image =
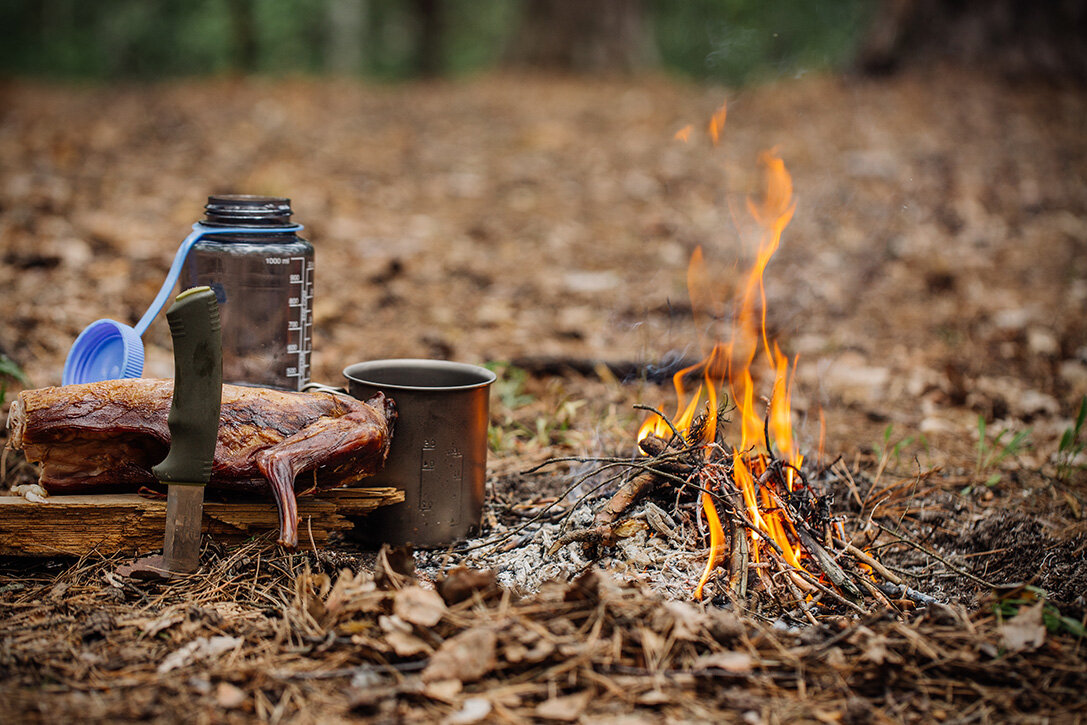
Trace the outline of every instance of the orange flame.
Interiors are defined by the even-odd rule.
[[[708,125],[708,131],[715,147],[719,142],[721,133],[723,130],[727,115],[727,111],[726,104],[722,104],[712,116]]]
[[[703,589],[717,565],[720,554],[723,548],[723,529],[715,507],[710,496],[703,492],[702,497],[702,505],[709,525],[711,545],[709,557],[705,569],[695,592],[695,598],[701,600]]]
[[[770,339],[766,327],[766,299],[763,275],[796,208],[792,196],[792,181],[782,159],[773,150],[760,153],[759,162],[766,170],[766,184],[761,199],[747,198],[748,211],[761,230],[757,254],[736,301],[736,314],[730,342],[716,342],[703,360],[674,374],[673,381],[677,399],[676,413],[672,421],[689,445],[703,445],[706,457],[723,455],[717,436],[718,392],[726,383],[737,407],[740,426],[740,446],[731,450],[733,482],[741,494],[745,514],[754,531],[749,531],[751,557],[758,563],[760,538],[774,541],[786,562],[797,569],[803,567],[796,531],[766,482],[757,483],[766,471],[771,453],[767,447],[774,445],[785,464],[785,492],[792,492],[803,457],[796,448],[792,429],[791,394],[792,377],[788,359]],[[701,247],[693,252],[687,274],[692,307],[696,314],[717,309],[713,281],[707,273]],[[710,558],[694,595],[700,600],[704,587],[722,555],[725,537],[712,497],[703,492],[701,502],[710,533]],[[672,431],[661,417],[653,414],[640,426],[638,440],[652,434],[671,439]],[[755,379],[765,376],[773,382],[765,418],[756,407]],[[726,117],[723,105],[709,122],[710,137],[717,142]],[[689,394],[684,381],[695,374],[701,378],[697,388]],[[702,404],[697,440],[691,440],[692,430]],[[752,369],[761,348],[763,362],[756,375]]]
[[[675,133],[673,138],[676,140],[682,141],[685,143],[689,141],[689,137],[693,129],[693,127],[689,124],[684,127]]]

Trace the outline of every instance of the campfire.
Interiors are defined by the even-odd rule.
[[[651,495],[672,509],[666,516],[694,522],[698,539],[708,547],[701,576],[690,595],[701,601],[711,591],[742,606],[755,592],[763,593],[776,603],[795,602],[812,622],[812,603],[832,604],[857,611],[868,597],[887,603],[887,596],[877,585],[876,574],[890,582],[894,595],[901,595],[900,580],[863,549],[848,542],[842,524],[831,515],[831,497],[816,488],[794,433],[791,391],[797,359],[790,361],[767,330],[764,274],[795,211],[791,177],[782,158],[773,150],[759,154],[765,181],[760,198],[748,197],[745,209],[760,231],[755,258],[731,303],[732,313],[717,295],[700,246],[692,253],[686,279],[698,328],[709,330],[718,319],[730,319],[729,335],[702,340],[705,357],[673,374],[676,403],[672,416],[653,407],[637,432],[638,458],[626,464],[628,472],[615,493],[596,512],[591,525],[564,533],[548,548],[551,555],[576,542],[591,556],[598,546],[614,544],[639,528],[631,516],[634,504]],[[726,111],[723,105],[712,117],[707,130],[715,146],[720,142]],[[675,134],[678,140],[689,141],[690,126]],[[606,468],[625,465],[613,460],[606,463]],[[663,510],[651,502],[654,513]]]

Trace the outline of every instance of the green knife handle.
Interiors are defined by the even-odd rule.
[[[172,335],[175,375],[172,402],[168,418],[171,441],[168,456],[152,470],[161,482],[204,486],[210,479],[219,424],[222,388],[222,352],[220,316],[214,292],[208,287],[196,287],[180,293],[166,314]]]

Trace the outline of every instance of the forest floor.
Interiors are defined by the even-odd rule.
[[[825,612],[809,629],[659,595],[628,571],[503,592],[478,584],[475,598],[438,604],[394,564],[354,550],[296,553],[250,548],[205,551],[204,577],[150,590],[115,577],[116,557],[5,561],[0,568],[0,703],[19,720],[106,719],[326,721],[355,716],[390,721],[822,721],[1082,721],[1087,715],[1087,646],[1080,635],[1087,612],[1087,430],[1074,431],[1087,379],[1087,98],[1082,89],[1008,83],[946,68],[876,80],[808,75],[742,91],[659,78],[613,81],[517,76],[381,87],[344,81],[229,79],[89,88],[6,81],[0,92],[0,349],[25,372],[27,384],[7,379],[7,403],[19,388],[59,384],[67,348],[84,325],[103,316],[134,323],[152,299],[179,244],[213,192],[287,195],[317,252],[313,379],[338,385],[346,364],[377,358],[436,357],[494,366],[488,482],[490,523],[566,489],[574,469],[522,472],[557,456],[632,456],[643,404],[674,411],[676,398],[661,368],[703,355],[708,326],[696,320],[687,291],[688,259],[700,246],[715,295],[730,300],[742,285],[759,236],[744,203],[763,189],[759,153],[773,148],[791,174],[796,210],[765,273],[765,316],[770,334],[797,363],[792,401],[797,440],[814,472],[838,463],[827,485],[849,533],[881,520],[920,545],[879,549],[913,587],[941,602],[895,612]],[[169,330],[160,318],[146,335],[148,377],[172,375]],[[718,145],[705,132],[711,116],[727,100],[728,116]],[[32,473],[8,461],[8,484]],[[622,569],[611,552],[602,571]]]

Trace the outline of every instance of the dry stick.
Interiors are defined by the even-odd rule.
[[[732,548],[730,562],[729,586],[732,592],[741,600],[746,599],[748,559],[748,545],[746,532],[741,524],[734,519],[731,524]]]
[[[869,616],[871,612],[851,601],[845,598],[836,592],[820,583],[817,579],[803,569],[795,569],[796,572],[809,583],[825,595],[833,599],[839,603],[865,616]]]
[[[881,590],[872,582],[862,576],[856,575],[855,577],[869,592],[876,600],[882,603],[885,607],[898,614],[901,614],[901,608],[895,605],[882,590]]]
[[[766,489],[778,505],[782,507],[792,520],[793,527],[805,548],[811,553],[824,572],[835,585],[858,600],[863,599],[863,593],[855,586],[846,573],[809,532],[801,517],[771,487]],[[764,473],[760,480],[766,475]]]
[[[877,522],[873,521],[875,525],[898,540],[939,561],[953,571],[987,588],[994,589],[995,585],[953,564],[943,557],[930,550],[923,546]]]
[[[804,527],[800,526],[795,529],[803,544],[810,551],[830,580],[838,587],[858,600],[863,599],[863,594],[849,578],[842,568],[838,564],[814,538],[808,534]]]
[[[740,520],[744,527],[756,534],[761,542],[767,545],[780,555],[783,554],[781,547],[748,518],[742,508],[735,506],[725,498],[725,494],[718,492],[712,491],[700,485],[667,473],[658,471],[658,475],[681,486],[690,488],[698,492],[706,494],[726,507],[726,512],[732,517]]]
[[[781,569],[778,574],[785,574],[784,579],[788,588],[796,600],[798,606],[812,625],[818,625],[817,621],[804,600],[804,595],[800,592],[792,578],[788,569]]]
[[[649,411],[654,413],[664,421],[672,431],[674,436],[680,440],[686,442],[685,438],[677,429],[669,417],[659,410],[651,406],[640,404],[634,404],[633,408]]]
[[[902,579],[892,572],[876,559],[865,552],[859,549],[849,542],[845,542],[835,537],[833,540],[835,544],[843,549],[858,561],[869,566],[880,574],[885,579],[897,585],[903,584]]]
[[[543,517],[549,511],[555,507],[584,482],[604,470],[620,464],[629,464],[629,459],[617,459],[580,477],[558,497],[532,517],[519,526],[512,529],[496,539],[489,540],[464,549],[459,553],[464,553],[491,546],[497,546],[512,537]],[[619,474],[608,478],[590,490],[583,498],[591,495],[601,488],[624,475]],[[531,473],[553,462],[568,460],[577,460],[583,462],[600,459],[552,459],[524,472]],[[576,504],[565,516],[569,516],[577,506]]]
[[[848,466],[840,458],[836,461],[840,463],[839,468],[842,473],[844,473],[844,477],[849,486],[851,492],[858,505],[863,511],[864,505],[859,493],[859,490],[853,478]]]

